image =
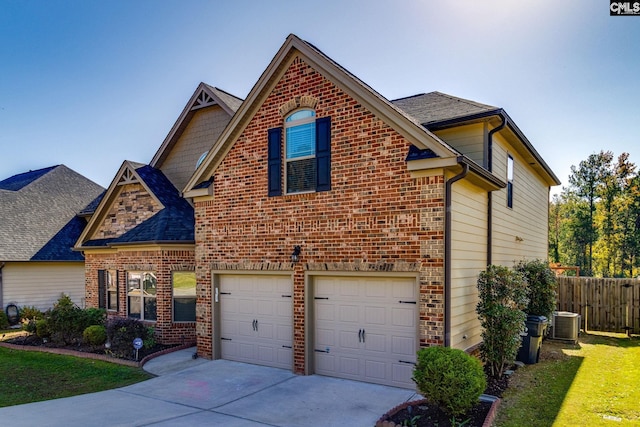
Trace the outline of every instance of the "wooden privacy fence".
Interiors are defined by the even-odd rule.
[[[640,333],[640,279],[622,279],[579,277],[557,277],[558,285],[558,310],[579,313],[581,317],[581,328],[594,331]]]

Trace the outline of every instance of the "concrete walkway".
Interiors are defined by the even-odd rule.
[[[244,427],[267,426],[328,426],[371,427],[379,417],[393,407],[405,401],[420,398],[413,391],[409,390],[319,376],[297,376],[285,370],[222,360],[193,359],[194,348],[168,354],[149,361],[143,368],[159,377],[123,388],[73,397],[10,407],[0,408],[0,420],[8,426],[207,426]]]

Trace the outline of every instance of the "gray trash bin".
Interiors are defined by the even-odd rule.
[[[526,364],[534,364],[538,362],[542,340],[547,327],[547,318],[544,316],[539,316],[529,315],[526,320],[527,334],[522,336],[522,343],[517,355],[516,360],[520,361]]]

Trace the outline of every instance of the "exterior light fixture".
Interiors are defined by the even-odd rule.
[[[299,261],[299,256],[301,252],[301,247],[297,245],[295,245],[293,251],[291,255],[291,262],[296,263]]]

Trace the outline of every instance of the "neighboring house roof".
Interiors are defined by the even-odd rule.
[[[46,168],[15,175],[0,182],[0,261],[82,261],[82,256],[70,250],[84,226],[84,220],[75,216],[104,189],[81,175],[63,165],[58,165]]]
[[[230,115],[228,116],[233,116],[243,102],[243,100],[220,89],[201,82],[196,89],[165,139],[155,154],[150,165],[156,168],[160,167],[186,128],[196,111],[203,108],[218,105]]]
[[[101,199],[85,230],[76,243],[76,248],[97,247],[138,244],[143,243],[194,243],[194,210],[187,200],[181,197],[179,192],[161,171],[148,165],[125,161],[110,186]],[[116,238],[103,239],[87,239],[100,224],[104,216],[109,210],[117,195],[117,186],[125,177],[127,182],[138,182],[160,203],[162,209],[146,220]]]

